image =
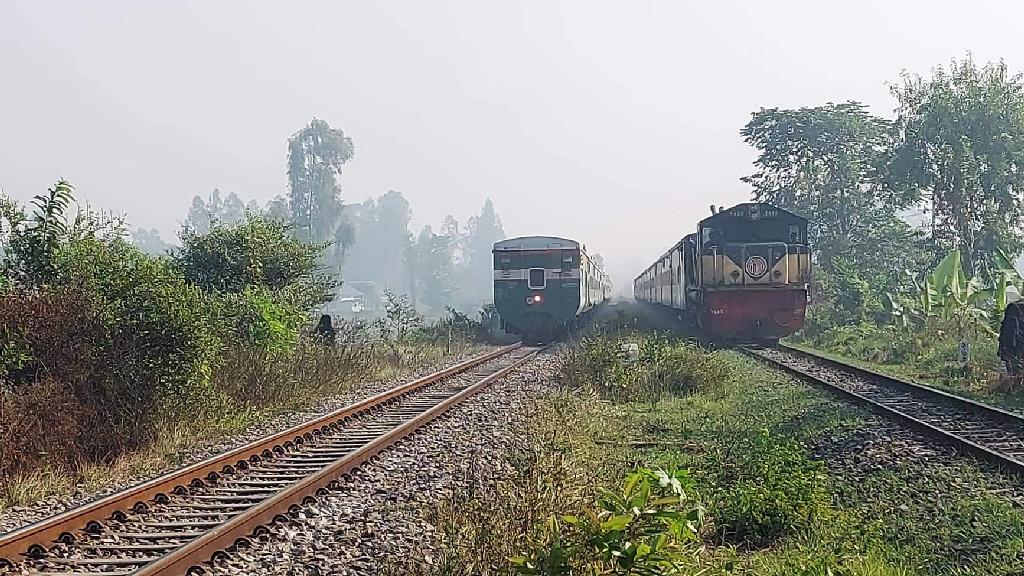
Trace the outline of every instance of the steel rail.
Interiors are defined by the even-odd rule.
[[[478,356],[414,380],[307,422],[139,484],[13,531],[0,535],[0,568],[13,565],[22,554],[30,556],[43,554],[56,542],[74,542],[76,531],[105,521],[115,515],[136,506],[215,478],[236,468],[246,468],[250,463],[284,453],[287,448],[309,442],[332,426],[346,421],[354,416],[387,404],[447,377],[459,374],[518,349],[523,344],[517,343]]]
[[[915,430],[980,459],[1018,474],[1024,475],[1024,460],[997,448],[970,439],[955,431],[911,415],[898,407],[872,398],[764,353],[762,348],[748,346],[738,348],[744,353],[781,370],[829,391],[838,393],[852,401],[878,414],[898,421]],[[779,344],[775,348],[783,353],[816,363],[826,368],[857,377],[870,383],[890,390],[894,393],[907,392],[932,401],[935,405],[927,407],[923,401],[917,407],[934,408],[936,416],[941,416],[941,409],[945,407],[963,411],[1020,429],[1019,438],[1024,442],[1024,416],[996,407],[920,384],[849,364],[820,355]]]
[[[262,527],[279,519],[285,519],[284,514],[295,506],[311,502],[339,477],[349,473],[378,454],[421,428],[514,369],[533,358],[547,347],[542,347],[485,377],[419,415],[407,421],[315,474],[280,492],[169,554],[137,571],[135,576],[177,576],[189,574],[192,570],[227,548],[244,541]]]

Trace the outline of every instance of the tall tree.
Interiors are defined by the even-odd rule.
[[[200,234],[204,234],[209,231],[212,221],[211,215],[205,201],[197,195],[192,198],[192,204],[188,212],[185,222],[186,227]]]
[[[245,217],[245,206],[235,192],[229,192],[224,200],[219,219],[220,222],[227,225],[234,225],[242,222]]]
[[[284,221],[290,221],[291,213],[288,202],[288,198],[284,196],[279,195],[268,201],[265,211],[265,215],[269,218]]]
[[[288,142],[288,157],[289,203],[293,227],[300,237],[308,241],[320,242],[333,240],[339,223],[342,205],[339,179],[343,165],[353,157],[354,151],[352,140],[339,129],[332,129],[326,121],[314,117],[309,125],[292,136]]]
[[[504,239],[505,235],[500,217],[497,213],[492,201],[487,199],[481,209],[480,213],[470,218],[466,226],[465,253],[465,267],[462,282],[466,298],[472,301],[474,306],[488,300],[491,294],[493,273],[492,247],[495,242]]]
[[[442,235],[435,234],[430,226],[426,225],[418,235],[413,252],[415,259],[413,270],[417,295],[416,301],[423,305],[433,314],[440,314],[447,307],[453,305],[456,292],[449,238]]]
[[[1020,73],[1011,75],[1004,62],[989,63],[979,68],[969,56],[962,61],[953,61],[948,70],[938,66],[927,80],[917,75],[903,74],[902,84],[891,89],[899,104],[897,112],[898,146],[893,165],[893,175],[911,188],[920,191],[930,208],[932,238],[945,249],[960,249],[966,274],[971,277],[976,271],[985,272],[997,247],[1016,256],[1024,247],[1021,223],[1024,212],[1024,86]]]
[[[351,233],[351,247],[346,254],[344,268],[346,279],[377,282],[382,288],[398,293],[411,293],[410,267],[415,261],[407,252],[412,243],[408,226],[411,219],[411,213],[408,202],[400,192],[391,190],[374,200],[370,199],[359,205],[347,205],[345,209],[345,225]]]
[[[796,109],[760,109],[740,132],[744,140],[760,152],[754,162],[757,172],[741,179],[752,186],[754,200],[774,204],[813,220],[810,243],[817,252],[819,264],[830,270],[834,258],[861,255],[881,249],[873,232],[881,226],[892,226],[897,219],[896,212],[910,204],[913,198],[888,185],[884,175],[884,169],[891,150],[893,134],[891,123],[868,113],[865,106],[857,101]]]

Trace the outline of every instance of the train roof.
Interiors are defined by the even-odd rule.
[[[580,249],[580,244],[573,240],[559,237],[549,236],[525,236],[507,239],[495,243],[493,246],[493,252],[508,251],[546,250],[559,249]]]
[[[727,218],[741,218],[749,220],[757,220],[761,219],[763,215],[773,211],[777,213],[771,216],[791,220],[796,220],[807,222],[808,219],[773,205],[765,203],[740,203],[730,208],[724,209],[700,221],[698,225],[702,226],[706,223],[712,223]]]

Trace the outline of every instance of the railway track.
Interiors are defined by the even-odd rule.
[[[76,574],[162,576],[202,573],[204,564],[225,554],[226,548],[248,546],[251,537],[267,533],[269,523],[284,520],[343,480],[343,476],[539,353],[543,348],[514,345],[485,354],[411,382],[302,425],[141,484],[7,534],[0,535],[0,574],[35,574],[53,576]]]
[[[923,433],[998,466],[1024,475],[1024,415],[1015,413],[923,385],[907,381],[782,345],[773,348],[755,347],[742,347],[743,352],[789,373],[840,394],[880,414],[897,420]]]

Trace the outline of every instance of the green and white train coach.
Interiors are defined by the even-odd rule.
[[[566,333],[583,314],[610,300],[612,287],[608,276],[579,243],[569,239],[546,236],[529,236],[508,239],[495,243],[493,247],[494,275],[494,303],[505,330],[520,335],[524,342],[534,343],[548,342]]]

